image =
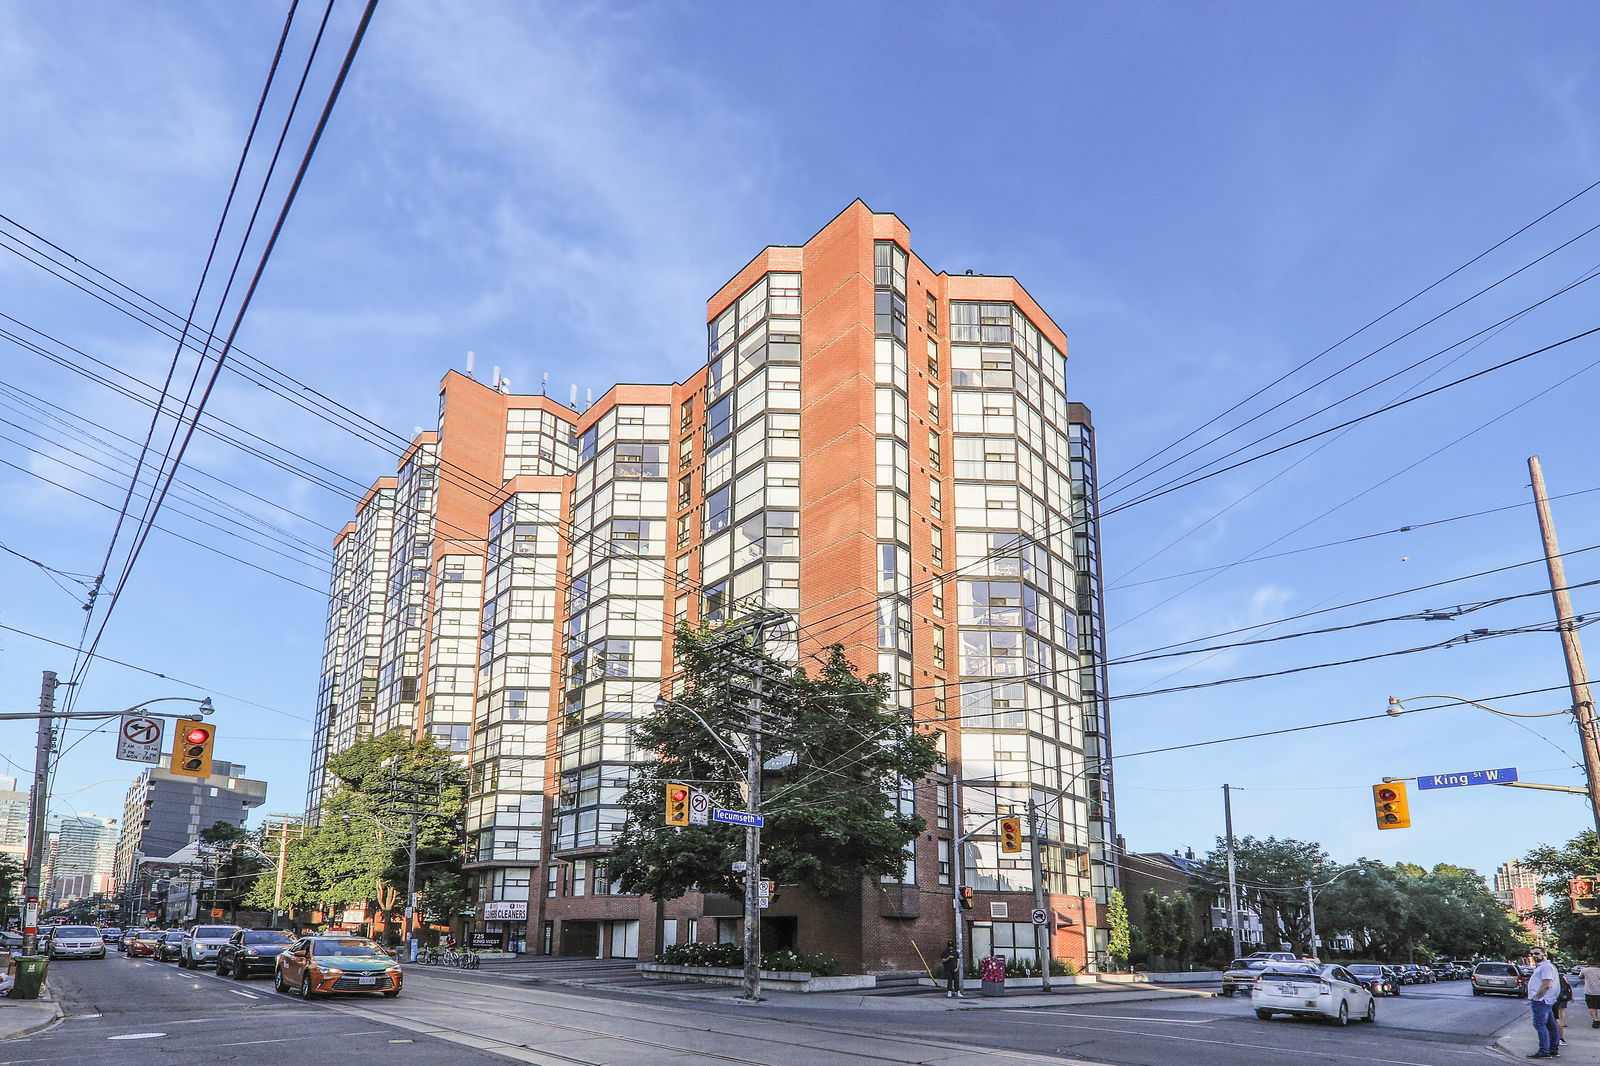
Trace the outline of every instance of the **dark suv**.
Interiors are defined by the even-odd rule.
[[[245,980],[255,974],[269,975],[273,973],[277,956],[293,942],[289,936],[277,930],[243,929],[234,932],[227,941],[219,947],[216,957],[216,968],[219,975]]]

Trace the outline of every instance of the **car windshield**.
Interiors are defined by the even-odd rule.
[[[200,926],[195,929],[194,935],[198,938],[209,938],[226,939],[235,931],[235,927],[227,926]]]
[[[1480,964],[1477,968],[1478,974],[1503,976],[1512,975],[1518,972],[1509,964]]]
[[[167,941],[174,942],[181,941],[185,934],[180,930],[172,930],[165,933],[162,938]]]
[[[248,931],[243,938],[243,942],[247,944],[285,944],[289,942],[289,938],[285,934],[274,931]]]
[[[1229,969],[1237,970],[1248,969],[1259,969],[1264,968],[1266,964],[1266,960],[1255,958],[1253,959],[1237,959],[1232,961],[1229,966]]]
[[[1298,965],[1285,963],[1278,963],[1263,972],[1262,977],[1277,976],[1286,976],[1299,977],[1318,974],[1320,972],[1318,968],[1309,964]]]
[[[67,938],[100,936],[98,928],[83,926],[59,926],[54,931],[54,935]]]
[[[1361,974],[1380,974],[1384,972],[1381,967],[1376,965],[1353,965],[1348,968],[1354,973]]]
[[[373,941],[358,938],[340,939],[324,939],[320,938],[313,941],[312,954],[319,956],[367,956],[384,954],[381,948]]]

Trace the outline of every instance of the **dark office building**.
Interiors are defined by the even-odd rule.
[[[195,840],[200,832],[219,821],[242,827],[249,809],[262,805],[266,794],[267,782],[245,778],[246,766],[216,759],[211,776],[201,779],[175,775],[162,767],[147,768],[126,792],[121,836],[117,848],[116,872],[119,884],[129,884],[138,858],[166,858]]]

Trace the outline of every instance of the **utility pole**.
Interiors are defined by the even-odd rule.
[[[278,850],[275,872],[275,882],[272,923],[275,928],[281,922],[283,898],[286,876],[288,842],[291,836],[300,837],[304,831],[304,822],[296,816],[282,815],[267,823],[266,828],[268,837],[277,836]]]
[[[1233,949],[1235,958],[1239,957],[1242,949],[1239,925],[1238,897],[1235,864],[1235,844],[1232,824],[1230,786],[1224,783],[1223,787],[1224,797],[1229,910],[1229,923]]]
[[[22,948],[24,956],[36,954],[40,895],[46,835],[45,831],[54,731],[55,690],[58,686],[57,673],[47,670],[42,675],[34,780],[30,800],[27,864],[24,887],[24,935]]]
[[[952,824],[953,936],[957,957],[957,990],[963,989],[965,977],[965,922],[963,916],[964,865],[962,853],[965,841],[964,813],[961,804],[959,767],[952,762],[949,766],[950,777],[949,793]]]
[[[1312,881],[1308,878],[1305,883],[1308,899],[1308,916],[1309,930],[1308,953],[1315,958],[1322,958],[1318,952],[1315,909],[1315,899]]]
[[[1043,992],[1051,992],[1051,944],[1053,929],[1053,917],[1046,905],[1041,849],[1045,834],[1042,825],[1037,819],[1037,808],[1030,789],[1028,800],[1028,822],[1033,844],[1030,849],[1035,911],[1045,914],[1046,922],[1035,922],[1036,951],[1038,955]],[[1086,947],[1088,930],[1084,930]]]
[[[1567,586],[1539,458],[1533,455],[1528,461],[1536,507],[1573,704],[1572,710],[1578,729],[1591,805],[1595,820],[1597,834],[1600,834],[1600,739],[1597,735],[1596,716]]]
[[[753,1002],[760,1001],[761,927],[758,889],[760,885],[760,843],[761,829],[759,823],[746,826],[744,913],[744,956],[743,999]],[[762,714],[763,684],[766,665],[764,656],[756,665],[747,750],[747,812],[759,818],[761,809],[762,761]]]

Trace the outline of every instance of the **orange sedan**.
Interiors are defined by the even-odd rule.
[[[304,998],[339,992],[379,992],[388,997],[398,996],[402,986],[402,972],[399,963],[375,942],[363,937],[339,936],[313,936],[299,938],[278,956],[274,971],[274,988],[281,993],[294,989]]]

